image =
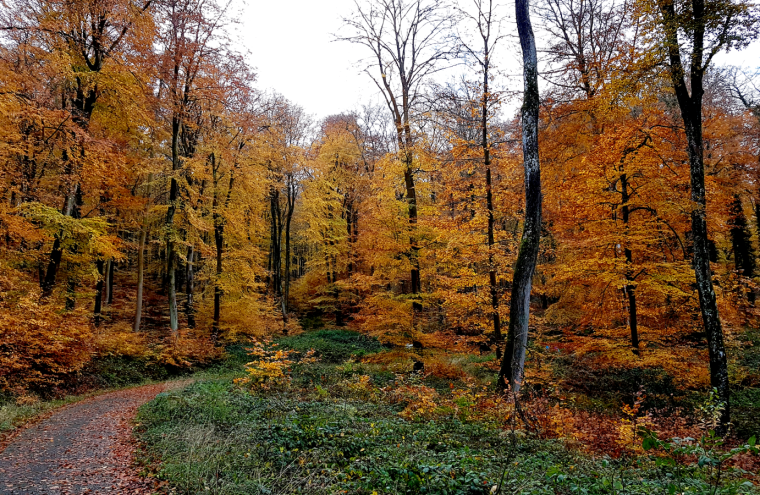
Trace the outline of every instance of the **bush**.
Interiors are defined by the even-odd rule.
[[[346,330],[321,330],[314,332],[308,332],[296,336],[283,338],[279,340],[282,345],[303,354],[312,349],[316,352],[316,356],[323,362],[334,363],[340,363],[353,357],[356,358],[377,352],[383,349],[382,345],[375,339],[366,336],[357,332]]]

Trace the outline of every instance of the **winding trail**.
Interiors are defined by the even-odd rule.
[[[155,493],[155,480],[139,477],[132,465],[132,456],[135,448],[131,438],[132,421],[139,406],[149,401],[162,391],[184,385],[186,381],[142,386],[104,394],[61,408],[42,421],[25,429],[13,438],[0,454],[0,494],[134,494],[138,495]]]

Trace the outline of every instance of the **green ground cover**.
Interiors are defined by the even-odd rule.
[[[163,393],[140,410],[136,432],[143,445],[141,456],[147,471],[168,481],[176,493],[201,494],[460,494],[519,493],[542,494],[569,493],[594,494],[759,493],[740,471],[722,470],[718,480],[715,463],[720,446],[705,445],[701,463],[686,462],[659,450],[660,456],[646,455],[616,459],[589,456],[568,448],[558,440],[542,440],[498,424],[466,419],[456,414],[431,420],[410,421],[399,416],[405,405],[381,400],[370,391],[393,386],[396,376],[377,365],[338,361],[380,350],[376,342],[346,331],[322,331],[281,340],[281,344],[301,351],[322,346],[322,363],[294,366],[290,387],[256,392],[235,384],[233,374],[199,380],[183,390]],[[354,387],[365,376],[372,387]]]

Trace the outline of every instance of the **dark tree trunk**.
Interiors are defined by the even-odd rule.
[[[525,223],[513,277],[509,324],[506,347],[499,374],[497,389],[504,390],[508,384],[514,393],[518,393],[523,382],[525,355],[527,344],[532,277],[536,267],[541,231],[541,185],[538,139],[539,97],[536,47],[530,17],[528,0],[516,0],[516,18],[523,57],[524,95],[522,109],[522,141],[525,178]]]
[[[704,89],[703,80],[706,68],[703,64],[704,50],[704,39],[707,23],[704,0],[691,0],[693,18],[689,26],[688,35],[691,42],[691,63],[688,86],[684,78],[686,74],[681,57],[681,48],[678,37],[679,23],[682,19],[675,11],[673,0],[658,0],[668,56],[670,77],[679,106],[687,139],[690,168],[691,197],[693,205],[691,216],[694,257],[693,263],[703,322],[708,342],[708,350],[710,366],[711,386],[717,390],[720,399],[724,406],[720,421],[719,434],[725,434],[730,420],[730,392],[726,357],[722,328],[712,281],[710,262],[710,244],[707,228],[702,113]]]
[[[295,204],[297,191],[293,175],[287,175],[287,205],[285,229],[285,280],[282,306],[284,315],[287,314],[289,306],[289,295],[291,279],[291,225]]]
[[[110,306],[113,302],[114,296],[114,287],[113,282],[114,280],[115,262],[113,259],[109,261],[108,266],[107,285],[106,289],[107,293],[106,303]]]
[[[633,264],[632,251],[627,243],[624,247],[624,254],[626,262],[625,276],[626,280],[624,291],[628,298],[629,320],[629,324],[632,350],[635,355],[640,355],[640,345],[638,335],[636,289],[635,278]],[[620,178],[622,198],[622,218],[625,232],[626,242],[628,242],[630,207],[629,203],[630,199],[630,194],[627,174],[622,173]]]
[[[141,322],[143,297],[145,257],[144,254],[147,235],[147,225],[143,225],[141,230],[138,251],[138,274],[137,291],[135,315],[134,326],[134,331],[139,333]]]
[[[105,269],[104,273],[106,278],[104,286],[105,290],[104,302],[106,305],[109,304],[110,294],[110,288],[109,279],[110,269],[112,262],[110,258],[105,264]]]
[[[167,257],[166,261],[169,311],[170,321],[170,329],[173,337],[176,337],[179,325],[178,318],[176,279],[176,258],[174,242],[174,217],[179,197],[179,186],[175,176],[173,174],[170,183],[169,205],[166,218],[167,236],[166,240],[167,246]],[[172,169],[175,174],[180,167],[179,145],[180,123],[179,118],[175,116],[172,122]]]
[[[488,37],[484,37],[483,76],[483,93],[481,99],[481,126],[482,136],[481,145],[484,156],[486,191],[486,204],[488,216],[487,229],[489,277],[493,332],[496,345],[496,358],[501,359],[501,348],[503,339],[501,331],[501,326],[499,310],[499,299],[497,283],[497,276],[494,258],[495,241],[494,236],[494,213],[490,145],[488,137],[489,103],[490,98],[489,85],[489,75],[490,64],[489,41]],[[490,37],[490,13],[489,11],[487,31]]]
[[[104,278],[106,274],[104,268],[105,263],[101,260],[97,260],[96,264],[98,273],[98,280],[96,286],[96,290],[94,306],[94,323],[95,327],[99,327],[101,319],[102,304],[102,300],[104,285]]]
[[[411,147],[405,145],[402,152],[404,156],[405,164],[404,176],[408,206],[409,221],[411,230],[410,235],[411,293],[414,297],[413,302],[413,309],[415,313],[421,311],[422,305],[417,296],[421,291],[421,280],[419,262],[419,257],[420,249],[417,237],[417,227],[418,217],[416,191],[413,170],[412,152],[407,148]]]
[[[65,308],[67,311],[71,311],[75,309],[76,301],[76,287],[77,285],[75,280],[72,276],[67,281],[66,289]]]
[[[729,223],[731,226],[730,232],[732,241],[732,245],[736,270],[741,271],[743,275],[750,278],[754,276],[755,264],[754,253],[750,239],[751,238],[746,217],[744,213],[740,196],[736,193],[730,206],[730,213],[731,217]]]
[[[186,282],[186,299],[185,310],[188,324],[188,328],[195,328],[196,323],[195,320],[194,295],[194,269],[195,253],[194,246],[190,245],[187,251]]]
[[[214,290],[214,308],[212,330],[212,340],[217,341],[220,334],[221,300],[222,296],[221,281],[220,279],[223,272],[223,259],[224,237],[224,226],[219,218],[215,224],[216,267],[216,276]]]

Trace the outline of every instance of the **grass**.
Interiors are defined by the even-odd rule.
[[[254,392],[234,384],[235,371],[221,379],[210,376],[182,390],[163,393],[140,409],[137,432],[143,446],[142,461],[170,484],[177,493],[198,494],[449,494],[476,495],[496,492],[542,494],[758,493],[751,483],[742,479],[742,473],[735,470],[718,483],[702,467],[659,462],[653,455],[612,459],[589,456],[565,447],[561,441],[532,438],[521,431],[451,413],[427,420],[406,420],[399,415],[407,403],[384,400],[377,391],[392,393],[397,377],[379,365],[350,362],[338,364],[336,359],[371,353],[380,347],[345,331],[321,331],[280,340],[281,345],[304,351],[313,343],[320,346],[328,362],[294,366],[291,385],[284,389]],[[363,375],[371,386],[361,387]],[[336,351],[325,352],[334,343]],[[416,383],[413,377],[403,383]]]
[[[63,398],[46,401],[36,400],[33,398],[28,398],[17,401],[9,399],[4,399],[0,404],[0,444],[5,436],[20,426],[34,419],[60,407],[77,402],[86,398],[91,397],[94,393],[88,394],[67,396]]]

